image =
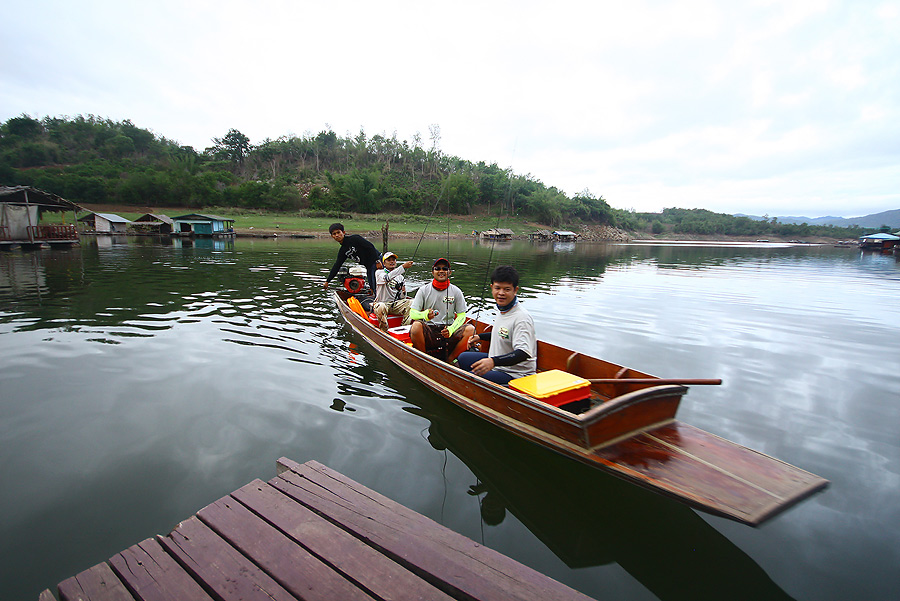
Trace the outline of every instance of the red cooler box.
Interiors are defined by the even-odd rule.
[[[397,315],[388,315],[387,318],[389,328],[397,327],[401,326],[403,320],[403,316]],[[379,326],[379,322],[377,316],[373,313],[369,313],[368,318],[371,324],[377,327]]]
[[[411,326],[404,326],[392,327],[388,329],[388,334],[402,342],[407,344],[411,344],[410,332]]]

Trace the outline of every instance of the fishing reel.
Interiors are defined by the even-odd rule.
[[[362,266],[356,265],[349,268],[343,264],[339,269],[336,275],[336,279],[343,284],[344,288],[353,295],[361,292],[366,288],[367,280],[367,270]]]

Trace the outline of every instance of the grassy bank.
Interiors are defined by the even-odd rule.
[[[336,221],[343,223],[347,231],[353,233],[380,233],[386,221],[392,234],[409,234],[421,235],[423,231],[430,235],[446,235],[459,236],[470,235],[473,230],[481,231],[497,227],[509,228],[517,235],[525,235],[538,229],[559,229],[527,221],[517,217],[503,218],[498,221],[497,216],[434,216],[387,214],[345,216],[339,219],[332,217],[307,217],[299,213],[285,213],[227,208],[146,208],[137,212],[134,207],[103,205],[81,205],[98,213],[113,213],[132,221],[147,213],[162,213],[171,217],[192,213],[209,214],[234,219],[236,232],[265,234],[282,233],[301,233],[328,236],[328,226]],[[47,215],[48,220],[54,219],[53,215]],[[71,213],[65,218],[71,222]]]

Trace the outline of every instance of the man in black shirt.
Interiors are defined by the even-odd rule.
[[[377,289],[375,276],[379,253],[373,244],[358,234],[346,235],[342,223],[333,223],[329,228],[330,236],[341,245],[337,258],[324,284],[326,290],[339,269],[347,259],[351,259],[366,267],[369,286],[373,294]]]

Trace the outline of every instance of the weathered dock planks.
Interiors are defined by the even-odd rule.
[[[277,601],[376,600],[405,601],[457,599],[471,601],[590,601],[586,596],[499,553],[470,540],[316,462],[300,464],[282,457],[278,462],[279,475],[268,482],[256,480],[205,507],[164,536],[147,539],[59,584],[58,593],[61,601],[237,601]],[[50,590],[42,592],[38,601],[54,601]]]

